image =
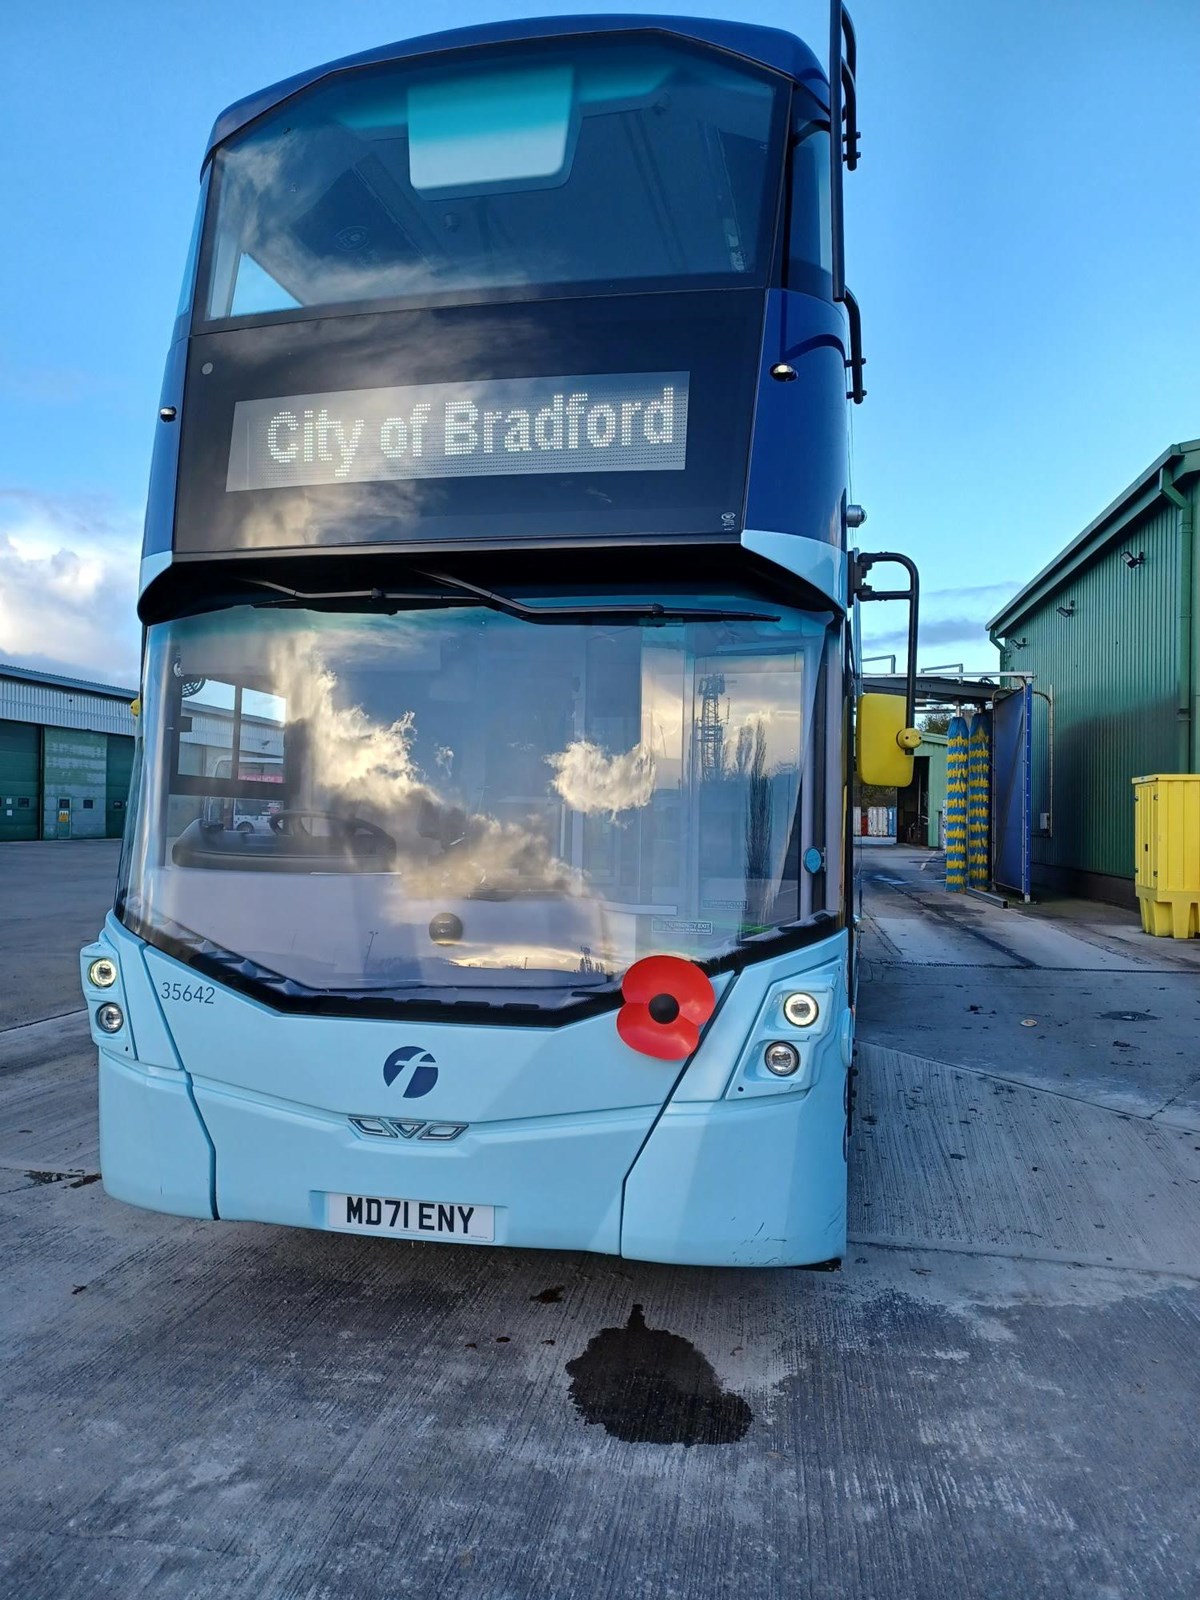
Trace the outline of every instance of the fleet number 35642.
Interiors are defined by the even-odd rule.
[[[159,985],[162,999],[179,1002],[186,1002],[210,1005],[214,1003],[215,987],[210,985],[184,983],[177,981],[162,980]]]

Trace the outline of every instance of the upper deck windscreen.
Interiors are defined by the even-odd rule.
[[[698,287],[754,286],[767,277],[787,113],[785,80],[700,47],[643,36],[549,42],[339,74],[297,96],[221,149],[215,158],[215,221],[210,229],[199,321],[208,323],[315,308],[396,305],[479,298],[645,289],[683,281]]]

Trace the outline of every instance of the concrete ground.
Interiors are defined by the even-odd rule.
[[[390,1600],[394,1597],[746,1597],[1190,1600],[1200,1589],[1200,1452],[1194,1418],[1200,1385],[1200,1074],[1196,951],[944,895],[920,852],[872,851],[865,860],[859,1119],[852,1170],[854,1244],[842,1273],[694,1271],[578,1255],[472,1250],[159,1217],[110,1202],[97,1181],[92,1058],[75,992],[75,947],[102,919],[116,853],[104,845],[8,846],[0,861],[0,1249],[3,1253],[0,1490],[0,1598],[78,1600],[247,1596],[260,1600]]]
[[[114,893],[120,847],[116,840],[11,844],[0,849],[0,1029],[79,1010],[82,1004],[76,955],[79,947],[95,938]]]

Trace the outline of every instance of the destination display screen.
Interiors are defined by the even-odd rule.
[[[508,379],[486,382],[404,386],[276,397],[235,403],[226,488],[230,492],[307,485],[507,474],[683,471],[686,465],[688,373],[675,372]]]
[[[192,335],[180,425],[173,549],[181,555],[350,548],[551,545],[586,540],[737,538],[743,522],[751,422],[758,387],[763,333],[763,295],[756,290],[721,290],[431,308],[308,318]]]

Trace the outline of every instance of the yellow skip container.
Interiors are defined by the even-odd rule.
[[[1182,939],[1200,935],[1200,774],[1138,776],[1132,780],[1135,793],[1135,884],[1145,933]]]

